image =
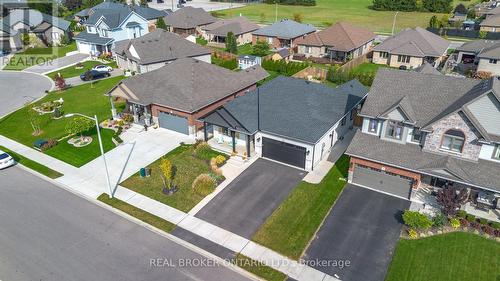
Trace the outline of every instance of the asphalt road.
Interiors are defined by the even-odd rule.
[[[204,257],[172,241],[118,215],[40,179],[18,167],[14,167],[0,171],[0,280],[88,280],[111,281],[142,280],[249,280],[238,273],[226,267],[215,265]],[[181,266],[181,262],[186,264],[188,260],[192,263],[204,263],[204,266]],[[152,264],[151,259],[156,259]]]
[[[50,60],[41,64],[29,67],[24,70],[26,71],[33,72],[42,74],[51,72],[61,68],[63,68],[76,63],[82,61],[88,57],[90,56],[87,54],[82,54],[78,53],[73,55],[65,56],[52,60]]]
[[[235,179],[222,191],[203,208],[198,212],[195,216],[249,239],[288,195],[291,190],[297,185],[306,174],[304,171],[264,159],[259,159],[249,167]]]
[[[344,189],[304,256],[303,259],[316,262],[312,266],[321,271],[331,275],[337,274],[342,281],[356,281],[360,280],[383,281],[392,257],[402,225],[400,220],[403,210],[409,208],[409,201],[387,195],[360,187],[348,184]],[[343,262],[343,266],[335,262]],[[320,261],[325,264],[320,264],[315,261]],[[346,266],[348,260],[350,265]]]
[[[0,71],[0,117],[5,115],[21,107],[26,103],[37,99],[45,95],[45,90],[50,90],[52,87],[52,83],[49,78],[39,75],[31,73],[7,71]]]

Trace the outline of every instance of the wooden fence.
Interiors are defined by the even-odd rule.
[[[339,70],[344,71],[349,71],[358,66],[364,63],[369,62],[372,56],[372,51],[369,52],[359,57],[353,59],[343,65],[339,68]]]
[[[307,79],[311,78],[317,80],[325,80],[327,77],[328,70],[324,68],[314,67],[315,66],[310,66],[293,75],[292,77],[296,78]]]

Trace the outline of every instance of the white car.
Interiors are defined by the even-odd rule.
[[[15,164],[15,160],[7,153],[1,150],[0,151],[0,169],[3,169],[11,166]]]
[[[108,73],[112,71],[113,69],[112,67],[104,65],[97,65],[92,68],[92,70],[95,70],[101,72],[108,72]]]

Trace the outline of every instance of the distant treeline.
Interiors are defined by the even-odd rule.
[[[276,4],[274,3],[278,2],[278,4],[287,5],[291,5],[310,6],[315,6],[316,4],[316,0],[264,0],[263,2],[267,4]]]
[[[422,11],[440,13],[450,13],[453,8],[452,6],[453,0],[373,0],[373,4],[372,8],[375,10],[386,11]]]

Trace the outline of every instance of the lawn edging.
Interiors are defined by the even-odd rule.
[[[343,155],[330,170],[322,181],[318,184],[313,184],[303,181],[298,184],[283,202],[267,219],[261,226],[253,236],[251,240],[263,246],[273,250],[285,256],[298,261],[331,210],[347,182],[343,180],[347,177],[347,171],[349,163],[349,157]],[[318,190],[310,190],[315,188]]]

